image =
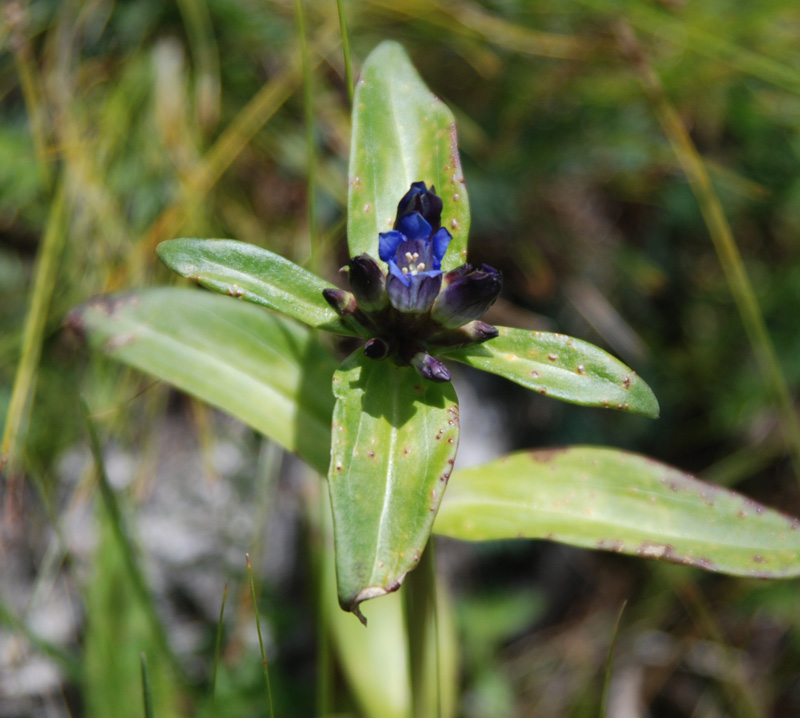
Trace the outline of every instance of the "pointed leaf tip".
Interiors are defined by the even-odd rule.
[[[634,371],[605,351],[589,343],[567,335],[497,326],[499,333],[497,337],[482,344],[452,351],[448,356],[474,367],[502,376],[542,395],[576,404],[619,410],[654,418],[659,417],[659,404],[652,390]]]

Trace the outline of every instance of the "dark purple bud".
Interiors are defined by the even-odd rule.
[[[387,298],[385,288],[385,274],[376,261],[367,254],[362,254],[351,259],[348,265],[350,285],[359,307],[362,311],[371,312],[379,311],[387,305]]]
[[[446,366],[439,360],[427,354],[421,352],[412,357],[411,364],[423,378],[436,382],[441,383],[450,381],[451,377],[450,373]]]
[[[502,286],[502,276],[498,271],[485,264],[478,269],[468,268],[466,271],[461,267],[448,273],[443,280],[443,288],[432,308],[432,317],[446,328],[456,328],[481,317],[499,296]]]
[[[436,195],[434,185],[428,190],[424,182],[413,182],[411,187],[398,204],[394,228],[397,229],[401,219],[407,215],[417,212],[430,224],[434,231],[441,226],[441,216],[443,205],[441,198]]]
[[[472,343],[481,343],[496,338],[499,334],[498,329],[494,326],[480,320],[476,320],[460,327],[459,329],[465,336],[469,337]]]
[[[389,344],[384,340],[375,336],[374,338],[368,340],[364,346],[364,353],[368,358],[376,360],[384,359],[388,354],[390,350]]]
[[[436,346],[449,349],[462,347],[485,342],[498,336],[499,332],[494,326],[482,321],[477,320],[457,328],[444,330],[429,337],[429,343]]]
[[[441,273],[436,273],[434,277],[428,272],[411,276],[407,276],[402,279],[393,273],[388,276],[386,286],[389,299],[393,307],[400,312],[420,314],[427,312],[431,307],[439,292],[441,285],[442,277]]]
[[[355,297],[350,293],[340,289],[330,288],[322,290],[323,296],[332,308],[342,317],[353,315],[358,310],[358,306]]]

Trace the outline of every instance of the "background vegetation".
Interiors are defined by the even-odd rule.
[[[219,715],[268,715],[243,553],[251,552],[277,715],[313,715],[324,693],[333,712],[352,716],[369,709],[345,687],[339,665],[317,629],[312,571],[314,519],[304,510],[318,480],[239,424],[124,368],[90,355],[61,325],[69,309],[97,293],[177,281],[156,263],[154,246],[174,236],[233,237],[269,248],[335,281],[343,258],[350,106],[336,2],[303,2],[310,82],[305,82],[297,3],[262,0],[88,0],[5,2],[0,27],[0,405],[5,421],[0,571],[0,715],[142,716],[140,653],[146,651],[157,715],[210,715],[212,671]],[[800,383],[800,52],[800,8],[790,0],[750,3],[622,0],[522,1],[371,0],[344,3],[354,68],[382,38],[402,41],[426,82],[455,112],[472,211],[471,258],[503,269],[506,289],[493,317],[499,323],[559,330],[603,345],[638,370],[659,396],[663,416],[656,422],[549,402],[495,378],[462,372],[455,387],[479,420],[465,430],[462,463],[517,448],[576,443],[606,444],[639,451],[799,516],[800,437],[791,398]],[[595,716],[616,618],[625,599],[611,686],[612,716],[783,716],[800,714],[800,624],[796,582],[761,583],[535,542],[474,546],[441,542],[438,562],[449,583],[460,650],[460,716]],[[111,492],[93,470],[81,395],[100,433]],[[214,661],[218,614],[225,584],[229,585],[221,657]]]

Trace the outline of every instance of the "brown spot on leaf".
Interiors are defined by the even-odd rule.
[[[544,449],[536,450],[529,452],[531,458],[539,462],[550,462],[558,455],[567,451],[567,448],[563,447],[562,448]]]

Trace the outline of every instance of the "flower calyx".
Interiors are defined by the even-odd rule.
[[[424,182],[414,182],[399,203],[393,229],[379,235],[378,254],[386,269],[367,253],[351,258],[346,267],[352,294],[338,289],[325,289],[322,295],[341,317],[356,320],[370,337],[364,348],[365,355],[374,359],[393,358],[399,365],[413,365],[422,377],[435,382],[450,381],[450,370],[433,354],[493,339],[498,333],[494,327],[478,320],[500,295],[502,280],[500,272],[485,264],[478,268],[466,264],[446,273],[440,267],[452,237],[441,225],[442,201],[432,185],[429,190]]]

